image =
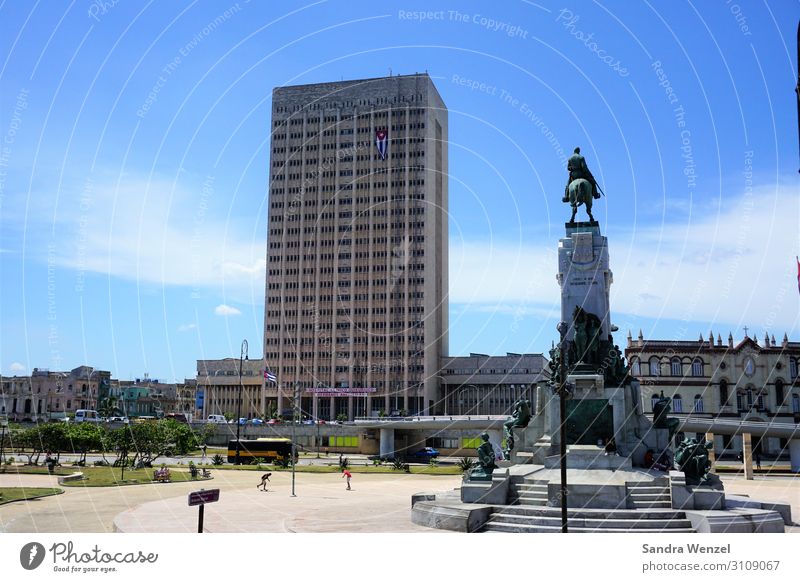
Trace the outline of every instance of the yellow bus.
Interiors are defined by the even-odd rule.
[[[267,438],[249,439],[243,439],[239,441],[239,464],[250,464],[259,462],[273,464],[288,464],[291,457],[292,445],[291,440],[286,438],[266,437]],[[228,444],[227,459],[229,463],[236,464],[237,440],[230,440]]]

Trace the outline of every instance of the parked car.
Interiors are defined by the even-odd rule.
[[[223,415],[212,414],[207,416],[207,422],[212,423],[220,423],[224,424],[228,422],[226,420],[224,416],[225,415]]]
[[[266,423],[262,420],[263,419],[258,418],[254,418],[249,420],[250,424],[257,425],[262,425]]]
[[[76,423],[86,422],[95,423],[101,423],[102,421],[97,411],[84,409],[80,409],[75,412],[74,421]]]
[[[244,425],[248,423],[248,419],[244,417],[240,417],[238,421],[239,426],[240,425]]]
[[[438,450],[432,447],[423,447],[425,448],[416,451],[407,456],[409,460],[419,460],[423,461],[432,459],[437,458],[440,454]]]
[[[113,416],[108,418],[108,422],[110,423],[119,422],[125,424],[129,424],[129,420],[127,417],[119,416]]]

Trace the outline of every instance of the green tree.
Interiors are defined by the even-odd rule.
[[[42,451],[41,446],[41,441],[37,428],[29,428],[27,429],[20,429],[11,433],[11,443],[19,455],[27,456],[29,465],[37,464]],[[36,456],[36,461],[33,460]]]
[[[35,432],[35,438],[37,438],[39,447],[42,451],[55,453],[57,459],[60,458],[60,452],[69,450],[68,425],[64,423],[48,423],[39,425],[33,429]]]
[[[90,451],[100,451],[104,452],[104,446],[107,439],[106,434],[109,431],[103,426],[92,423],[79,423],[70,425],[67,431],[67,437],[72,451],[80,455],[78,463],[85,466],[87,453]]]

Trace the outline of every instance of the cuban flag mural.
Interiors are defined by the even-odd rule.
[[[386,129],[376,129],[376,146],[380,155],[382,160],[385,160],[387,152],[388,146],[388,134]]]

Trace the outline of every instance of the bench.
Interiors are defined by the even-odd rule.
[[[165,468],[161,469],[155,471],[154,476],[154,482],[160,482],[164,483],[171,482],[169,468]]]

